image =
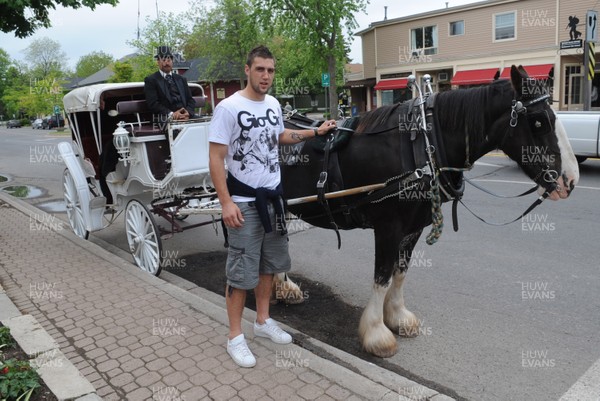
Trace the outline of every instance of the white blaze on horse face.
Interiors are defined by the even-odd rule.
[[[555,133],[557,137],[560,154],[562,163],[561,168],[561,178],[558,180],[563,189],[562,193],[559,193],[560,198],[566,198],[568,195],[567,189],[569,191],[579,182],[579,173],[578,164],[565,131],[564,127],[559,119],[555,118]],[[567,182],[563,182],[562,177],[566,177]]]

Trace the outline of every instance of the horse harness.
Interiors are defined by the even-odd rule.
[[[342,198],[342,205],[332,212],[325,195],[328,191],[330,180],[334,181],[334,185],[343,188],[343,181],[336,150],[333,145],[340,131],[353,134],[354,129],[339,127],[328,134],[323,151],[323,166],[316,185],[318,201],[323,206],[331,227],[336,233],[338,241],[338,250],[341,246],[341,239],[338,226],[333,217],[334,213],[342,212],[349,227],[352,223],[350,211],[368,203],[378,203],[395,196],[400,196],[405,192],[415,188],[421,182],[427,184],[432,206],[432,229],[426,240],[429,245],[435,244],[441,235],[443,227],[442,202],[452,201],[452,218],[454,231],[458,231],[458,221],[457,206],[459,202],[472,214],[482,222],[493,225],[505,225],[513,223],[529,213],[546,199],[556,187],[557,174],[547,170],[540,173],[551,178],[555,181],[522,214],[513,220],[505,223],[490,223],[477,215],[468,208],[462,200],[466,181],[480,190],[497,197],[513,198],[525,196],[535,191],[538,185],[516,196],[499,196],[463,177],[463,173],[472,169],[470,161],[469,136],[465,135],[465,147],[466,155],[464,167],[448,167],[443,139],[434,117],[436,93],[430,93],[423,98],[416,98],[408,101],[408,119],[417,122],[410,125],[410,140],[412,145],[415,170],[387,179],[383,188],[371,191],[365,196],[349,204]],[[550,96],[544,95],[524,103],[516,100],[512,101],[509,127],[503,141],[512,134],[512,129],[516,128],[520,115],[527,115],[527,107],[547,100]],[[363,132],[364,135],[374,135],[397,129],[401,132],[401,126],[374,132]]]

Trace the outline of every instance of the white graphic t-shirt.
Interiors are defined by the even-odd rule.
[[[280,184],[280,170],[278,156],[278,144],[279,136],[284,130],[283,120],[279,103],[274,97],[267,95],[263,101],[256,101],[246,98],[238,92],[220,102],[215,108],[209,131],[209,141],[216,143],[228,145],[228,152],[226,162],[228,170],[236,179],[253,188],[263,188],[274,189]],[[232,196],[233,202],[247,202],[255,199],[246,197]]]

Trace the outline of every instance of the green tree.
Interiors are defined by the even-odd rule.
[[[109,82],[115,82],[113,83],[124,82],[133,82],[133,71],[134,71],[133,67],[129,61],[117,61],[112,65],[112,69],[114,74],[109,80]]]
[[[203,78],[209,81],[213,81],[224,78],[228,71],[235,70],[240,80],[240,86],[243,87],[245,78],[244,67],[248,51],[259,44],[266,43],[266,35],[257,20],[254,4],[249,0],[217,0],[212,10],[202,9],[200,1],[196,1],[193,7],[201,9],[195,22],[193,30],[186,45],[186,53],[192,57],[208,57],[209,65],[206,74]]]
[[[31,69],[36,76],[36,78],[43,79],[49,75],[58,72],[64,71],[66,66],[67,58],[66,53],[62,51],[61,46],[58,42],[46,37],[41,37],[43,38],[33,40],[28,47],[24,50],[25,56],[25,60],[29,62]]]
[[[75,70],[75,75],[78,77],[84,78],[89,76],[99,71],[114,62],[114,60],[112,56],[108,54],[101,51],[95,51],[80,57],[76,65]]]
[[[6,107],[2,99],[4,92],[6,88],[9,83],[7,79],[7,73],[8,69],[11,64],[10,58],[8,54],[4,49],[0,48],[0,115],[6,116]]]
[[[15,36],[21,38],[29,36],[36,30],[41,27],[51,27],[51,22],[49,18],[49,9],[55,9],[57,5],[77,9],[83,6],[94,10],[97,5],[104,4],[109,4],[114,6],[118,4],[118,0],[21,0],[15,1],[8,0],[0,2],[0,30],[6,33],[14,31]]]
[[[173,53],[177,54],[175,62],[184,60],[183,50],[185,42],[189,36],[189,30],[190,18],[184,14],[180,15],[172,13],[160,12],[158,18],[154,19],[146,17],[146,26],[141,30],[139,39],[128,41],[126,43],[136,48],[137,55],[128,60],[133,69],[131,79],[134,81],[143,81],[144,78],[157,70],[157,65],[154,57],[157,47],[163,45],[170,46]]]
[[[332,116],[335,112],[337,101],[337,84],[338,78],[347,60],[348,45],[352,39],[352,32],[357,26],[354,14],[365,10],[368,0],[256,0],[256,10],[262,10],[261,17],[262,25],[270,26],[274,29],[280,30],[282,37],[294,38],[297,43],[307,49],[309,56],[301,59],[304,63],[301,67],[307,71],[311,71],[311,75],[320,77],[320,72],[327,71],[330,76],[329,104]]]

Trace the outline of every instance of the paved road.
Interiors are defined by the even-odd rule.
[[[598,269],[598,234],[600,182],[600,160],[589,160],[581,166],[582,180],[569,200],[544,203],[525,220],[503,227],[493,227],[482,224],[461,207],[459,211],[460,231],[454,234],[449,219],[449,205],[445,205],[446,227],[439,243],[428,247],[421,238],[413,255],[414,260],[405,288],[406,303],[422,321],[422,336],[400,340],[399,354],[385,361],[415,377],[454,391],[460,396],[470,400],[540,400],[558,399],[600,356],[600,316],[600,275]],[[329,286],[348,303],[363,307],[369,298],[373,271],[373,243],[371,231],[344,232],[342,250],[336,251],[334,233],[312,227],[293,236],[291,250],[296,273]],[[0,174],[7,173],[13,177],[13,182],[30,183],[47,189],[43,196],[30,200],[38,204],[61,198],[60,177],[63,168],[59,163],[39,162],[30,155],[44,148],[31,148],[37,144],[50,145],[45,152],[52,155],[51,147],[59,141],[42,132],[0,129]],[[527,188],[527,179],[508,158],[487,156],[468,174],[493,190],[506,194],[515,194]],[[532,200],[502,200],[492,198],[468,186],[464,201],[488,220],[507,221],[522,212]],[[182,234],[164,242],[165,250],[180,258],[199,252],[222,251],[222,241],[209,226]],[[116,224],[95,234],[100,238],[127,249],[120,219]],[[354,323],[340,330],[355,331]]]

